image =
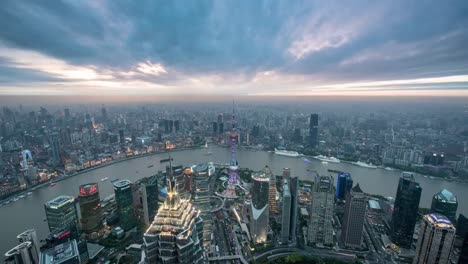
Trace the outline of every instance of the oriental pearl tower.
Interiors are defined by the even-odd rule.
[[[229,136],[231,148],[231,159],[229,165],[229,177],[226,188],[222,195],[226,198],[237,198],[236,191],[235,193],[236,187],[239,183],[238,176],[238,169],[239,171],[238,163],[235,156],[236,150],[236,142],[238,137],[238,133],[236,129],[236,120],[234,107],[234,103],[233,101],[232,124],[232,129],[229,133]]]

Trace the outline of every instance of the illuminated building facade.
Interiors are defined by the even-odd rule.
[[[282,216],[281,237],[281,242],[284,244],[288,243],[290,238],[290,236],[291,218],[290,218],[292,210],[291,206],[292,204],[291,197],[291,193],[289,189],[288,181],[284,179],[283,188],[283,197]]]
[[[61,232],[61,231],[69,229],[72,227],[76,227],[78,223],[78,214],[76,209],[76,205],[75,198],[71,196],[59,196],[50,201],[45,204],[45,210],[48,226],[51,233]]]
[[[458,202],[456,197],[453,193],[446,189],[443,189],[438,193],[433,196],[431,207],[431,213],[438,213],[446,216],[452,223],[456,223],[456,217],[458,205]]]
[[[252,175],[252,196],[251,209],[250,230],[252,240],[254,244],[260,243],[264,243],[267,241],[267,237],[269,224],[269,188],[270,178],[265,173],[262,172]]]
[[[128,180],[121,180],[114,183],[114,189],[118,215],[119,217],[120,225],[123,229],[127,231],[135,226],[135,221],[133,207],[133,197],[131,187],[131,182]]]
[[[204,263],[204,259],[202,249],[203,225],[203,221],[198,210],[196,210],[188,200],[180,197],[177,191],[177,179],[170,173],[166,175],[167,181],[167,190],[168,194],[164,203],[159,209],[154,220],[144,235],[145,250],[147,263],[176,263],[181,264]]]
[[[439,214],[426,214],[423,218],[419,233],[415,256],[413,264],[440,264],[449,263],[449,257],[451,253],[456,231],[454,226],[446,216]]]
[[[81,185],[79,188],[79,201],[81,216],[81,226],[83,231],[88,234],[94,232],[98,231],[101,225],[101,212],[99,192],[98,185],[97,183],[88,183],[90,184]]]

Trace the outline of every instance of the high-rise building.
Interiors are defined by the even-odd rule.
[[[146,258],[147,263],[178,263],[183,264],[204,263],[203,255],[202,251],[203,221],[198,210],[196,210],[188,200],[180,197],[177,191],[177,179],[170,173],[166,175],[167,181],[166,185],[168,194],[164,203],[159,209],[152,223],[145,233],[144,238]]]
[[[309,145],[314,148],[318,146],[318,114],[311,114],[310,118],[309,137]]]
[[[309,225],[308,230],[308,245],[327,246],[333,244],[333,229],[332,224],[334,205],[334,195],[333,176],[322,176],[316,175],[312,195],[312,200]]]
[[[286,178],[287,179],[291,177],[291,172],[290,168],[283,168],[283,175],[282,173],[283,178]]]
[[[76,240],[71,240],[71,241],[60,244],[41,253],[40,258],[40,264],[80,264],[81,262],[80,255],[78,247]]]
[[[216,122],[212,122],[212,130],[214,134],[217,134],[218,130],[218,123]]]
[[[417,220],[420,199],[422,190],[418,182],[416,182],[412,173],[403,172],[400,178],[394,205],[391,224],[391,235],[392,241],[400,247],[405,248],[410,248],[412,244],[412,240],[414,232],[414,228]]]
[[[166,175],[170,175],[169,174],[172,169],[172,175],[176,178],[177,182],[177,190],[180,196],[187,198],[189,194],[185,189],[185,174],[184,172],[185,170],[183,165],[166,165]]]
[[[291,211],[292,213],[291,207],[292,203],[291,198],[291,193],[289,189],[288,181],[284,179],[283,188],[283,196],[282,215],[281,236],[281,242],[284,244],[288,243],[290,238],[291,220]]]
[[[50,201],[45,204],[45,210],[47,221],[49,227],[49,231],[52,233],[60,232],[64,230],[68,230],[72,228],[77,226],[78,222],[78,215],[76,207],[76,202],[74,197],[70,196],[59,196]]]
[[[105,121],[107,120],[107,111],[105,107],[102,107],[101,111],[102,115],[102,120]]]
[[[337,177],[336,198],[339,200],[344,200],[346,197],[346,193],[350,191],[353,185],[353,181],[350,174],[348,173],[339,173],[337,176]]]
[[[261,243],[265,243],[267,240],[268,229],[269,219],[269,186],[270,178],[265,173],[261,172],[252,175],[252,192],[251,213],[252,215],[250,223],[250,233],[254,244]]]
[[[290,225],[290,240],[294,243],[296,242],[297,226],[298,204],[298,197],[299,182],[298,177],[294,176],[295,177],[290,177],[289,188],[291,195],[291,204]]]
[[[5,254],[5,258],[4,263],[9,264],[37,264],[39,263],[34,260],[33,251],[33,247],[31,242],[27,241],[20,244],[16,246],[7,252]]]
[[[442,264],[449,263],[449,257],[452,250],[455,234],[455,228],[448,218],[443,215],[435,213],[436,214],[428,214],[423,217],[419,233],[415,256],[414,259],[413,264]]]
[[[341,239],[345,247],[355,249],[360,249],[361,247],[363,235],[363,230],[366,211],[366,198],[364,194],[358,184],[348,192],[346,194],[345,210],[344,215],[342,222],[342,228]]]
[[[52,162],[55,164],[59,164],[61,161],[60,151],[60,147],[59,134],[54,132],[50,134],[49,141],[50,146],[52,155]]]
[[[79,188],[79,203],[81,215],[81,226],[83,231],[88,234],[98,231],[101,226],[101,212],[99,192],[98,183],[88,183],[90,184],[81,185]]]
[[[125,143],[124,130],[125,129],[119,129],[119,142],[120,144],[124,144]]]
[[[17,236],[19,243],[30,242],[31,244],[31,253],[32,259],[36,262],[34,263],[39,263],[40,246],[39,241],[37,237],[36,230],[34,229],[30,229],[25,231]]]
[[[143,180],[141,183],[141,187],[142,194],[141,196],[144,216],[144,220],[145,224],[149,225],[154,218],[157,212],[158,208],[159,194],[158,181],[157,176],[153,176]]]
[[[436,213],[444,215],[453,223],[456,223],[456,216],[458,205],[457,199],[455,195],[448,190],[447,189],[443,189],[438,193],[433,196],[431,207],[431,213]]]
[[[457,235],[461,237],[464,237],[468,232],[468,218],[466,217],[462,214],[460,214],[458,218],[457,225]]]
[[[276,191],[277,193],[276,185],[276,178],[273,174],[271,170],[268,166],[264,166],[263,173],[270,179],[269,186],[269,193],[268,198],[269,208],[270,214],[277,214],[278,212],[276,200]]]
[[[209,181],[210,177],[208,163],[197,164],[193,169],[193,174],[192,174],[194,185],[193,199],[192,199],[194,207],[200,211],[200,216],[203,220],[203,243],[206,247],[208,245],[211,238],[212,228],[211,218],[212,214],[210,211],[211,210],[210,197],[210,190]]]
[[[117,212],[119,217],[120,225],[124,230],[128,230],[134,227],[135,223],[133,208],[133,197],[131,187],[131,182],[128,180],[121,180],[114,183],[115,198],[117,206]]]
[[[465,233],[463,243],[461,249],[459,258],[458,263],[459,264],[464,264],[468,263],[468,233]]]

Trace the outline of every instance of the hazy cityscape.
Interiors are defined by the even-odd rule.
[[[409,1],[192,1],[119,1],[28,1],[4,0],[0,6],[0,253],[6,264],[306,264],[468,264],[468,2],[460,0],[447,2]]]

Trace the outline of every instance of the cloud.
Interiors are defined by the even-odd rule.
[[[189,93],[216,94],[251,94],[278,93],[282,95],[330,91],[341,92],[355,92],[362,88],[369,92],[382,90],[381,82],[388,83],[385,87],[400,91],[415,89],[429,90],[436,88],[443,91],[443,84],[453,93],[452,85],[456,83],[458,91],[468,89],[467,79],[453,81],[454,76],[466,76],[468,72],[468,27],[468,2],[461,0],[453,1],[449,4],[420,1],[396,1],[388,2],[359,0],[350,2],[316,1],[162,1],[141,0],[136,3],[124,0],[84,1],[35,1],[29,2],[5,0],[0,7],[0,94],[29,94],[48,93],[71,94],[101,93],[132,94],[185,94]],[[421,80],[450,80],[443,82],[412,83]]]

